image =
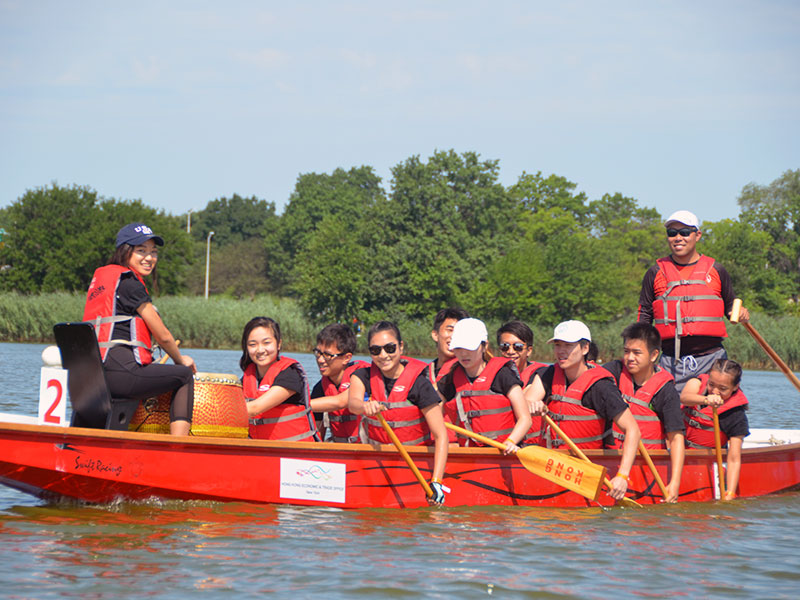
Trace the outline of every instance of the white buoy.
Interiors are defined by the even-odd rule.
[[[60,349],[55,345],[51,345],[46,347],[42,352],[42,361],[44,366],[51,367],[62,367],[61,359]]]

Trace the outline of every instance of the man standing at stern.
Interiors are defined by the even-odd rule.
[[[724,318],[729,317],[735,297],[728,272],[711,258],[698,252],[696,246],[702,235],[697,217],[689,211],[679,209],[665,221],[667,239],[671,254],[658,260],[645,274],[640,295],[638,321],[655,325],[662,338],[662,353],[659,365],[674,377],[676,388],[680,391],[687,380],[707,372],[715,360],[728,357],[721,341],[727,336]],[[739,320],[746,323],[749,319],[748,310],[742,307]]]

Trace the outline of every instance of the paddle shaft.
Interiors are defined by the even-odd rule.
[[[591,462],[589,458],[583,452],[561,429],[552,419],[549,415],[545,414],[542,416],[554,432],[566,442],[569,447],[578,457],[587,462]],[[623,497],[621,501],[635,504],[636,506],[640,506],[637,502],[629,498]],[[611,491],[612,485],[608,477],[604,477],[604,483]]]
[[[742,324],[755,341],[760,345],[765,352],[790,381],[794,387],[800,391],[800,381],[797,377],[786,364],[749,322],[742,323]],[[734,300],[730,318],[732,323],[738,323],[739,313],[742,303],[738,298]]]
[[[640,439],[639,444],[639,451],[645,461],[648,465],[663,496],[666,499],[668,495],[665,484],[658,473],[649,453]]]
[[[718,472],[720,499],[725,499],[726,492],[725,487],[725,475],[723,470],[721,444],[721,437],[718,414],[717,407],[713,407],[714,443],[715,441],[715,453],[718,470]]]
[[[428,483],[422,475],[413,460],[381,413],[377,413],[377,417],[395,447],[401,455],[411,470],[429,498],[434,496],[433,491]]]

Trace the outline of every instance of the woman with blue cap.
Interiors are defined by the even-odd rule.
[[[196,370],[194,360],[181,353],[174,338],[163,322],[152,302],[144,278],[154,275],[158,258],[158,246],[164,246],[164,240],[143,223],[131,223],[119,230],[116,240],[116,251],[107,265],[96,270],[88,290],[83,320],[91,322],[95,328],[106,375],[107,384],[112,397],[143,399],[174,391],[170,411],[170,432],[174,435],[189,435],[193,408],[193,374]],[[174,360],[174,365],[153,364],[152,347],[153,339]]]

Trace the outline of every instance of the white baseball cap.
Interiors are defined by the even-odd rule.
[[[469,350],[474,350],[478,349],[481,343],[488,341],[488,334],[486,326],[481,320],[474,318],[467,318],[459,320],[455,323],[449,347],[450,350],[461,348]]]
[[[665,222],[665,226],[668,226],[672,223],[678,223],[699,229],[699,220],[695,214],[686,210],[680,210],[673,213]]]
[[[583,322],[576,320],[569,320],[560,323],[555,327],[553,337],[548,340],[548,344],[557,340],[572,343],[584,339],[591,341],[591,336],[589,328]]]

